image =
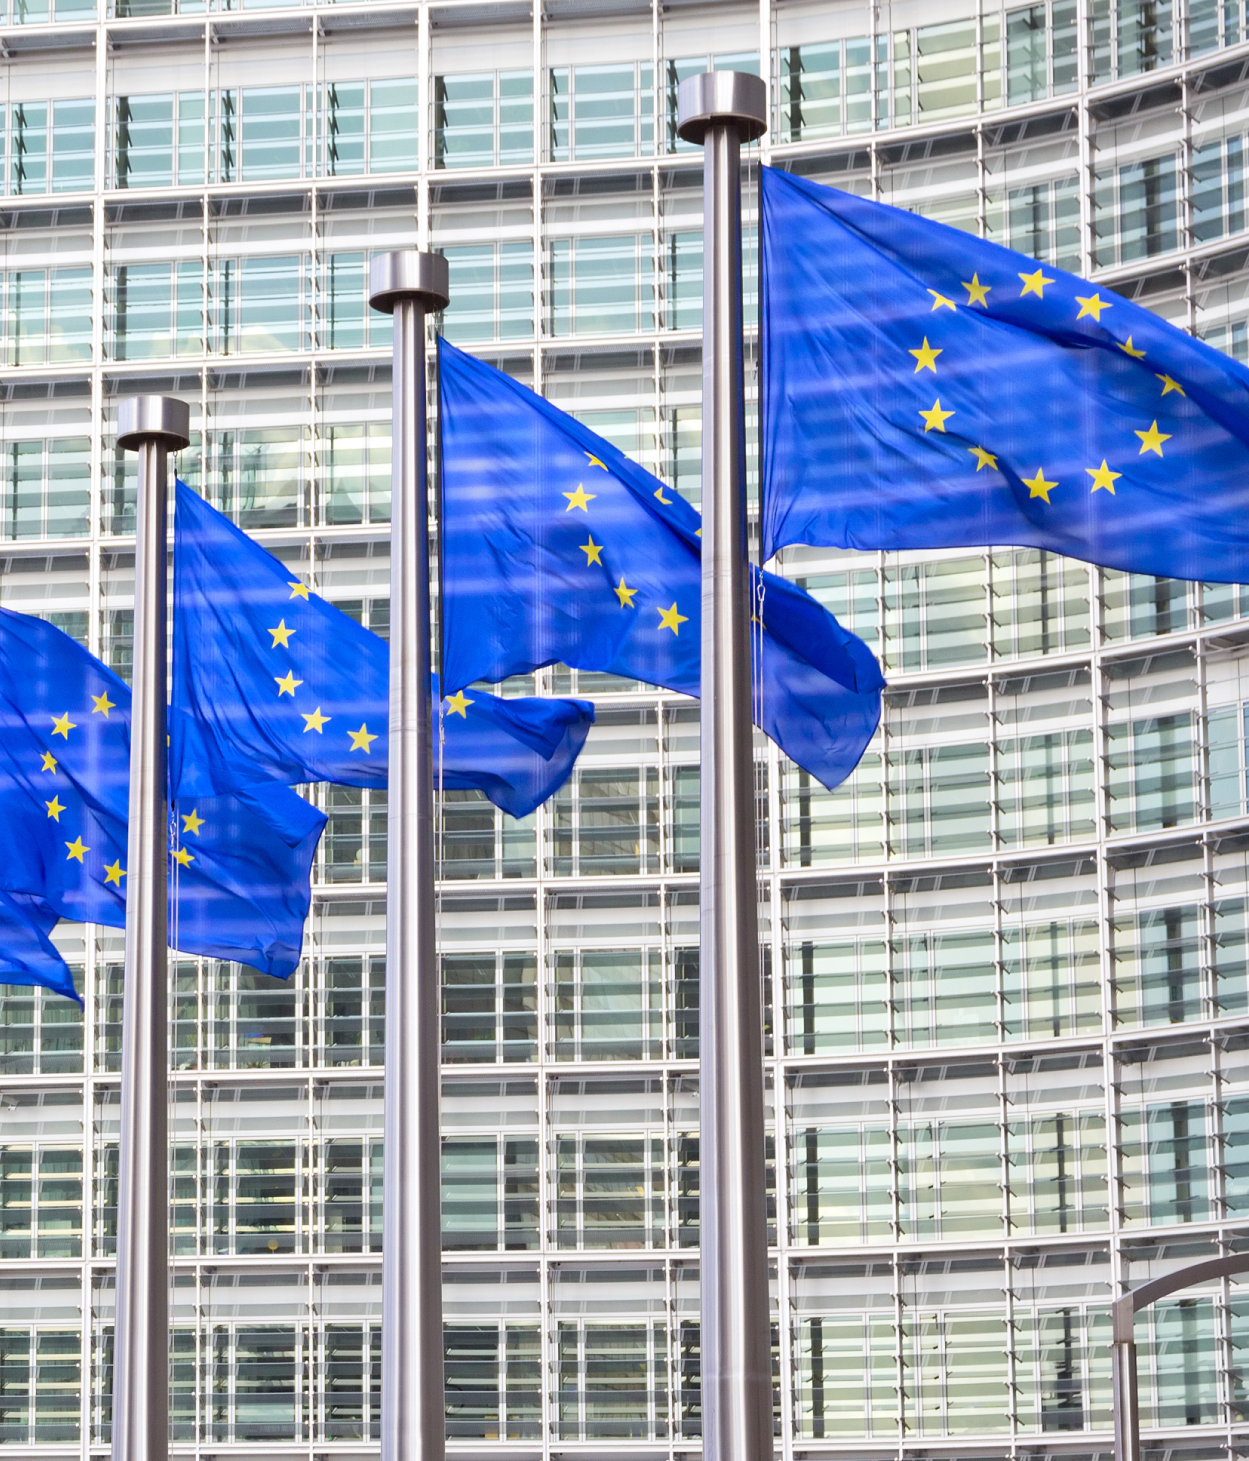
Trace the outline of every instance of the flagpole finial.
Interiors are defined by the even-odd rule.
[[[449,268],[444,255],[407,249],[387,252],[374,257],[370,265],[369,303],[375,310],[393,314],[397,301],[404,298],[414,299],[428,313],[438,313],[449,303]]]
[[[190,441],[189,404],[176,398],[154,394],[126,397],[119,403],[117,445],[122,450],[138,450],[144,443],[155,440],[161,442],[169,452],[186,449]]]
[[[754,141],[766,132],[767,96],[764,81],[753,74],[728,70],[704,72],[688,77],[680,83],[678,91],[678,135],[683,140],[701,145],[709,128],[716,123],[736,123],[741,141]]]

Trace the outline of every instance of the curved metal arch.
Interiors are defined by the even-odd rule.
[[[1137,1312],[1176,1291],[1214,1279],[1249,1272],[1249,1251],[1199,1262],[1145,1283],[1116,1300],[1113,1305],[1113,1343],[1132,1341],[1133,1337],[1133,1319]]]

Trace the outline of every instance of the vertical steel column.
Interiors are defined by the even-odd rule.
[[[1137,1351],[1133,1337],[1122,1339],[1116,1335],[1112,1347],[1112,1375],[1115,1461],[1141,1461],[1137,1377]]]
[[[370,305],[394,316],[393,374],[388,843],[385,1015],[382,1394],[381,1461],[442,1461],[445,1452],[440,1193],[440,996],[435,941],[435,874],[433,820],[433,738],[430,648],[431,634],[426,453],[424,318],[448,303],[448,267],[441,255],[405,250],[376,256],[370,270]]]
[[[168,1239],[167,872],[168,848],[166,764],[167,628],[167,453],[189,444],[189,407],[177,399],[147,394],[120,402],[117,446],[138,452],[135,573],[133,681],[127,855],[112,1447],[113,1461],[164,1461],[168,1454],[168,1328],[169,1243]]]
[[[749,581],[747,551],[742,306],[740,149],[765,131],[766,90],[759,77],[735,72],[708,72],[682,81],[678,97],[678,135],[704,146],[704,257],[702,453],[700,1019],[700,1237],[703,1454],[705,1461],[763,1461],[773,1454],[768,1265],[766,1234],[761,982],[758,945]]]

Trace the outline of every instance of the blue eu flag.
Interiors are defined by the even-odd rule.
[[[1045,549],[1125,571],[1210,581],[1249,581],[1249,370],[1127,299],[1035,260],[928,219],[763,167],[761,189],[764,555],[792,543],[872,549],[1013,545]]]
[[[49,937],[58,920],[58,915],[43,899],[29,895],[0,892],[0,984],[43,986],[75,1000],[79,1000],[68,965]]]
[[[260,784],[322,781],[383,789],[387,784],[389,648],[386,642],[310,590],[303,580],[180,481],[175,524],[172,783],[183,796],[224,792]],[[452,696],[442,704],[440,752],[434,771],[446,788],[479,790],[513,816],[525,816],[566,781],[595,715],[589,702],[532,698],[507,700],[481,693]]]
[[[601,438],[509,377],[440,340],[444,634],[444,680],[457,688],[555,663],[617,674],[697,696],[700,686],[700,518],[686,501]],[[772,574],[754,574],[755,637],[762,727],[793,759],[830,788],[848,776],[877,727],[882,679],[872,652],[802,590]]]
[[[0,609],[0,822],[6,834],[0,857],[0,891],[39,897],[60,917],[124,927],[128,805],[130,688],[62,631],[35,618]],[[170,944],[186,952],[237,960],[283,978],[297,966],[310,899],[309,871],[326,817],[286,787],[264,787],[231,796],[185,799],[170,808]]]

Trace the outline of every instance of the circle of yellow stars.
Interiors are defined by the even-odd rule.
[[[87,856],[93,849],[80,832],[71,840],[65,839],[66,861],[77,863],[87,870]],[[81,723],[73,721],[71,711],[50,715],[52,736],[60,736],[68,745],[71,741],[71,734],[80,728]],[[199,815],[197,807],[181,815],[182,826],[179,837],[198,837],[205,825],[205,820]],[[127,874],[118,855],[112,863],[102,863],[103,883],[121,890],[122,880]],[[71,809],[62,801],[58,789],[50,799],[44,801],[46,816],[60,826],[62,815]],[[90,695],[92,702],[91,715],[101,715],[107,720],[118,704],[110,699],[106,689],[101,695]],[[59,759],[49,749],[40,752],[40,773],[56,776],[62,773]],[[174,842],[169,849],[172,861],[180,867],[188,867],[197,859],[189,849]]]
[[[689,616],[680,613],[678,603],[674,598],[670,606],[654,605],[659,620],[655,627],[656,632],[667,630],[679,638],[681,625],[689,622]],[[589,516],[589,504],[597,499],[599,494],[586,491],[583,483],[579,483],[573,491],[560,494],[566,499],[565,513],[578,510]],[[634,601],[640,590],[627,584],[624,574],[612,589],[622,610],[632,610],[638,608]],[[605,567],[601,556],[604,545],[595,541],[592,532],[587,531],[587,541],[578,547],[586,556],[585,566]],[[674,499],[666,494],[661,483],[652,495],[664,506],[671,506]],[[587,450],[585,454],[589,464],[611,473],[606,464]]]
[[[370,755],[372,744],[380,737],[380,733],[370,732],[366,721],[362,721],[358,729],[347,729],[346,734],[350,742],[349,751]],[[298,632],[297,625],[287,625],[284,614],[277,625],[265,629],[271,639],[269,650],[289,649],[291,641]],[[325,735],[325,728],[335,718],[324,714],[321,706],[317,705],[311,712],[296,711],[304,723],[303,734],[314,733],[321,736]],[[278,700],[288,695],[294,700],[298,689],[305,684],[304,680],[295,677],[293,669],[287,667],[285,674],[272,676],[277,689]],[[290,600],[310,601],[310,587],[301,580],[287,580]]]
[[[993,287],[1010,288],[981,282],[976,272],[969,281],[960,281],[967,298],[961,302],[933,287],[926,290],[932,301],[930,314],[978,306],[987,311],[989,307],[988,297]],[[906,351],[914,360],[913,376],[925,371],[939,376],[938,360],[945,348],[933,343],[925,332],[919,345]],[[1161,431],[1156,417],[1147,427],[1133,431],[1139,442],[1137,457],[1151,454],[1164,459],[1164,444],[1173,439],[1173,434]],[[1087,295],[1075,294],[1076,322],[1087,318],[1102,325],[1102,315],[1116,304],[1095,291]],[[1106,457],[1099,464],[1085,468],[1091,494],[1102,490],[1114,497],[1116,484],[1124,474],[1111,468]],[[1040,266],[1032,272],[1019,271],[1019,300],[1029,296],[1044,300],[1046,287],[1056,283]],[[919,409],[924,435],[934,432],[946,435],[946,424],[957,412],[943,407],[938,394],[929,409]],[[1029,497],[1050,504],[1050,493],[1061,486],[1058,481],[1047,478],[1043,467],[1038,466],[1031,477],[1021,474],[1020,479],[1029,492]],[[998,456],[978,444],[967,449],[975,459],[977,473],[987,467],[998,471]],[[1184,386],[1167,372],[1153,372],[1161,387],[1161,398],[1173,393],[1185,396]],[[1135,344],[1132,334],[1114,342],[1118,349],[1135,361],[1145,360],[1147,352]]]
[[[73,732],[79,730],[82,723],[72,720],[72,711],[68,710],[58,714],[50,714],[50,737],[59,737],[69,746]],[[65,861],[78,863],[86,871],[86,856],[94,849],[84,841],[82,833],[78,832],[72,840],[64,839]],[[100,715],[107,721],[118,703],[111,700],[107,688],[99,694],[88,694],[92,702],[91,716]],[[52,798],[44,800],[46,816],[60,826],[62,815],[70,810],[69,805],[61,801],[59,791],[54,791]],[[102,865],[104,884],[121,888],[121,880],[126,874],[118,856],[113,863]],[[54,776],[62,774],[59,760],[51,750],[42,750],[40,754],[39,773]]]

